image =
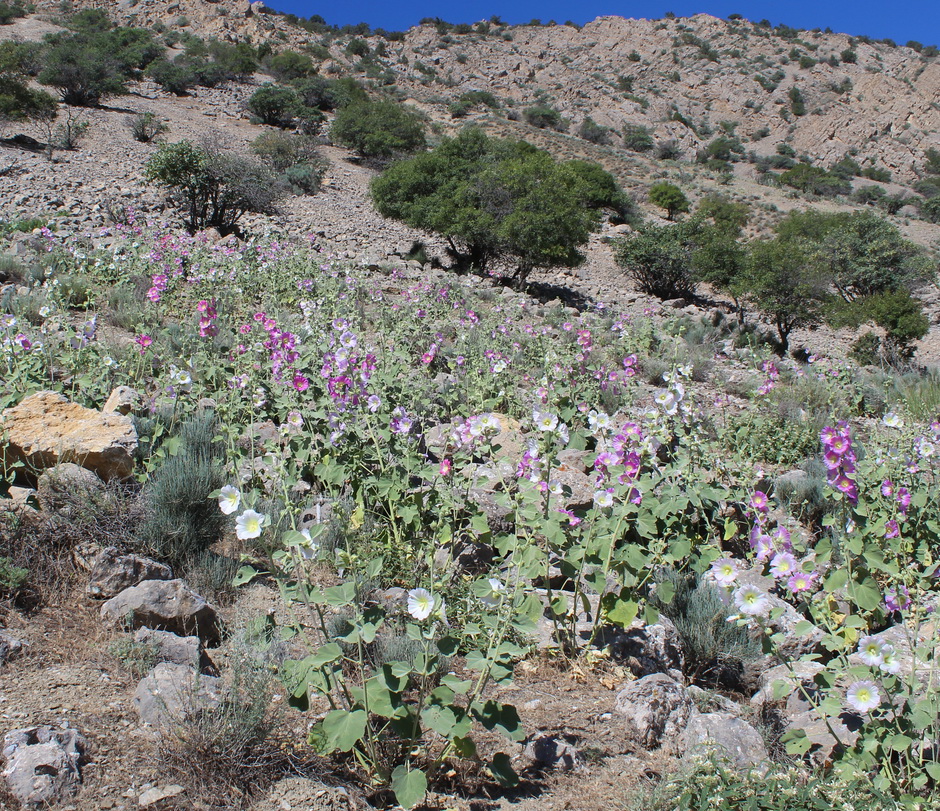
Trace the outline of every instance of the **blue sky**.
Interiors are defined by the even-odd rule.
[[[876,38],[890,37],[903,44],[912,39],[928,44],[940,44],[940,7],[935,0],[896,0],[892,2],[865,0],[792,0],[784,4],[776,0],[746,0],[682,2],[675,0],[625,2],[621,0],[473,0],[457,3],[440,0],[358,0],[354,2],[324,3],[313,0],[265,0],[271,8],[305,17],[318,13],[330,23],[342,25],[363,22],[390,30],[403,30],[415,24],[423,17],[440,17],[450,22],[473,22],[497,14],[508,23],[527,22],[532,19],[585,22],[601,15],[616,14],[627,17],[660,17],[669,10],[682,17],[702,12],[724,17],[736,12],[755,22],[766,17],[774,24],[783,23],[800,28],[830,27],[834,30],[852,34],[863,34]]]

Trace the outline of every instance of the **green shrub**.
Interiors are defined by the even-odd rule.
[[[760,642],[751,638],[745,628],[728,621],[728,617],[736,610],[724,600],[721,589],[691,573],[680,573],[668,568],[662,573],[661,581],[668,581],[674,589],[672,600],[667,602],[654,598],[651,602],[676,625],[685,659],[685,673],[692,682],[736,688],[740,687],[746,665],[762,656]]]
[[[66,104],[81,106],[95,106],[104,97],[123,94],[126,90],[126,82],[162,55],[163,48],[154,41],[151,31],[133,28],[115,28],[108,30],[94,28],[80,29],[76,33],[50,35],[47,39],[43,54],[43,67],[38,77],[40,82],[57,88]]]
[[[297,113],[299,101],[296,91],[291,88],[278,86],[271,84],[266,84],[254,92],[247,102],[247,109],[264,124],[280,127],[287,127],[291,125]]]
[[[605,145],[610,143],[609,130],[605,127],[598,125],[591,117],[587,117],[580,125],[577,133],[579,137],[592,143]]]
[[[13,2],[0,2],[0,25],[7,25],[12,23],[14,19],[26,16],[27,10],[19,0],[13,0]]]
[[[743,772],[722,757],[721,753],[709,753],[703,749],[684,771],[673,774],[656,787],[638,794],[630,811],[699,811],[706,808],[727,809],[746,809],[750,811],[831,811],[835,809],[856,809],[869,808],[881,811],[901,811],[901,806],[867,782],[863,776],[834,773],[808,776],[797,768],[786,770],[777,765]]]
[[[225,517],[210,494],[222,487],[225,482],[223,470],[224,450],[215,438],[216,420],[214,413],[206,412],[183,423],[179,430],[177,453],[167,457],[161,466],[154,471],[142,493],[146,513],[138,531],[140,545],[149,552],[174,566],[185,565],[203,555],[209,547],[221,538],[225,524]]]
[[[542,129],[553,129],[559,131],[565,131],[567,128],[567,124],[562,117],[559,111],[549,105],[544,104],[540,104],[523,109],[523,119],[531,126]]]
[[[142,679],[159,662],[159,651],[156,645],[152,644],[137,642],[127,636],[108,644],[108,654],[120,661],[122,666],[129,672],[132,677],[138,680]]]
[[[851,183],[838,175],[828,172],[823,168],[801,163],[781,174],[779,178],[780,182],[804,193],[830,197],[851,193]]]
[[[801,92],[798,87],[793,86],[788,93],[788,97],[790,100],[790,109],[794,116],[802,116],[806,114],[806,108],[805,101]]]
[[[892,176],[890,171],[886,169],[878,167],[868,167],[862,171],[862,176],[877,182],[887,183],[891,181]]]
[[[933,223],[940,223],[940,195],[919,202],[918,209],[922,217],[926,220]]]
[[[362,157],[387,159],[396,154],[407,154],[422,150],[426,146],[424,121],[418,112],[392,101],[360,101],[352,103],[338,111],[331,130],[331,135],[336,142],[357,151]]]
[[[128,118],[128,126],[135,140],[144,143],[148,143],[152,141],[160,135],[168,131],[168,125],[163,121],[157,118],[155,114],[151,112],[147,112]]]
[[[302,164],[316,164],[323,163],[319,150],[314,140],[308,136],[288,133],[279,131],[261,133],[251,144],[251,151],[264,163],[277,172],[283,172],[292,167]]]
[[[16,595],[28,583],[30,572],[25,568],[15,566],[10,558],[6,557],[0,556],[0,595],[5,599],[15,599]]]
[[[636,124],[624,124],[622,134],[625,148],[631,151],[638,152],[647,152],[653,149],[655,145],[651,132],[647,127]]]
[[[245,212],[270,213],[274,211],[280,190],[270,170],[261,163],[256,163],[236,154],[230,154],[216,146],[196,146],[187,141],[165,144],[147,161],[146,179],[164,186],[183,214],[188,228],[193,231],[214,227],[225,233],[232,232]]]
[[[310,56],[292,51],[285,51],[275,55],[270,58],[268,65],[273,76],[279,81],[287,82],[309,76],[317,72]]]
[[[621,241],[616,248],[616,257],[618,264],[625,268],[641,291],[665,299],[680,298],[692,295],[696,288],[693,258],[701,232],[701,224],[695,217],[685,222],[666,226],[649,225],[639,228],[636,234]]]

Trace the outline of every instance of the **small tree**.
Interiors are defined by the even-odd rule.
[[[639,289],[643,292],[663,299],[682,298],[693,295],[696,288],[694,258],[702,233],[702,222],[695,217],[684,222],[665,226],[648,225],[640,228],[636,234],[620,242],[616,249],[616,261],[626,269]]]
[[[817,325],[822,321],[823,308],[828,298],[826,280],[814,272],[805,251],[796,242],[778,238],[758,242],[752,245],[746,273],[746,297],[755,308],[773,322],[779,337],[778,349],[782,355],[788,351],[790,334],[797,328]]]
[[[236,230],[238,221],[246,212],[273,213],[278,197],[284,192],[270,171],[264,166],[237,155],[232,155],[215,145],[196,146],[188,141],[162,145],[147,163],[146,178],[167,188],[171,197],[183,211],[188,229],[192,232],[215,226],[221,233],[230,233]]]
[[[285,51],[270,57],[269,67],[274,77],[280,81],[287,82],[314,74],[316,70],[311,59],[308,55],[298,53],[294,51]]]
[[[541,104],[529,107],[523,110],[523,119],[531,126],[542,129],[552,129],[560,131],[565,131],[567,126],[558,110],[546,104]]]
[[[332,137],[339,143],[357,151],[362,157],[385,159],[401,153],[408,154],[424,149],[426,145],[424,123],[419,113],[392,101],[366,101],[352,103],[338,111],[331,130]]]
[[[690,205],[688,200],[680,188],[670,183],[664,181],[655,184],[650,188],[649,199],[652,204],[667,211],[667,219],[673,220],[676,214],[688,212]]]
[[[24,61],[27,57],[27,53],[14,42],[0,43],[0,123],[7,121],[38,120],[54,118],[57,110],[56,100],[46,92],[33,90],[28,85],[28,76]]]
[[[609,132],[607,128],[597,124],[591,117],[587,117],[580,125],[578,131],[578,136],[583,139],[596,144],[605,145],[610,143]]]
[[[271,126],[286,127],[290,125],[294,118],[299,106],[299,100],[296,92],[292,88],[282,87],[271,84],[266,84],[254,92],[247,102],[247,109],[263,123]]]

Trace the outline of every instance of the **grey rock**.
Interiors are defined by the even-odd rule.
[[[4,631],[0,631],[0,665],[22,652],[26,645],[21,640]]]
[[[44,512],[67,518],[72,518],[78,509],[88,509],[105,489],[104,482],[93,472],[73,463],[62,463],[43,472],[38,478],[37,490],[40,506]]]
[[[661,615],[655,623],[647,625],[640,621],[629,628],[614,634],[610,644],[611,655],[614,660],[627,666],[635,676],[639,678],[656,673],[664,673],[679,682],[683,681],[684,659],[678,632],[671,620]]]
[[[144,627],[160,630],[167,630],[182,636],[196,635],[206,643],[212,644],[221,640],[221,633],[215,609],[179,579],[166,581],[158,580],[148,580],[125,590],[102,605],[101,616],[104,621],[115,626],[123,625],[129,629]]]
[[[580,754],[574,743],[574,739],[555,733],[540,731],[529,736],[524,743],[523,755],[535,765],[541,768],[562,771],[570,771],[578,767],[581,763]]]
[[[148,558],[132,554],[121,555],[116,547],[106,547],[96,558],[92,566],[87,592],[91,596],[101,598],[111,598],[125,590],[148,580],[169,580],[173,577],[171,567]]]
[[[864,722],[860,716],[850,712],[844,712],[835,718],[823,719],[816,710],[809,710],[792,716],[786,720],[788,729],[801,730],[807,737],[811,744],[806,756],[819,768],[829,767],[833,762],[837,753],[845,749],[851,748],[856,742]]]
[[[672,679],[664,674],[653,674],[629,683],[618,692],[614,711],[623,717],[628,735],[648,749],[672,746],[689,721],[694,711],[694,705],[686,690]]]
[[[679,750],[686,758],[700,753],[714,751],[720,756],[727,758],[739,769],[743,770],[764,765],[769,761],[769,756],[762,738],[756,730],[737,716],[726,713],[717,712],[693,715],[679,739]]]
[[[118,413],[125,415],[135,412],[141,407],[142,401],[141,395],[137,391],[130,387],[122,385],[115,388],[102,408],[102,413]]]
[[[185,790],[183,786],[173,784],[155,787],[145,791],[138,797],[138,805],[143,808],[149,807],[163,801],[183,794]]]
[[[826,668],[818,662],[809,662],[797,661],[790,665],[782,664],[771,668],[761,675],[759,683],[761,688],[753,695],[750,704],[758,710],[768,704],[786,703],[787,711],[791,714],[809,709],[804,692],[812,696],[819,692],[813,678]]]
[[[134,637],[135,642],[151,646],[155,649],[159,661],[168,663],[185,665],[208,675],[218,675],[216,668],[203,647],[202,642],[199,638],[194,636],[182,637],[167,631],[154,630],[149,628],[139,628]]]
[[[187,665],[160,663],[138,684],[133,697],[133,704],[143,723],[163,727],[183,723],[199,711],[221,706],[223,692],[221,679],[201,674]]]
[[[2,775],[11,794],[25,807],[46,806],[74,794],[80,782],[80,767],[85,744],[81,735],[74,729],[57,729],[46,726],[15,730],[5,735],[2,755],[5,765]]]
[[[250,807],[250,811],[284,811],[288,809],[295,811],[368,811],[369,806],[362,802],[357,802],[345,788],[328,786],[316,780],[298,777],[289,777],[277,781],[271,788],[266,797]]]

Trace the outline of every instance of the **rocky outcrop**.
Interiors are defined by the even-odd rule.
[[[42,391],[5,410],[0,418],[0,430],[4,431],[6,446],[1,450],[8,464],[15,461],[23,462],[28,470],[39,471],[67,461],[96,473],[104,480],[128,478],[133,471],[134,456],[137,446],[137,435],[131,418],[118,414],[103,414],[71,402],[61,394],[51,391]]]
[[[121,554],[116,547],[107,547],[97,556],[92,566],[87,592],[90,596],[101,598],[112,598],[125,590],[148,580],[170,580],[173,572],[169,566],[139,555],[129,554]]]
[[[701,714],[697,713],[692,716],[680,737],[678,742],[679,750],[687,757],[714,754],[731,762],[737,769],[744,770],[769,764],[769,755],[760,734],[747,723],[735,715],[719,712]]]
[[[195,635],[209,644],[220,641],[221,631],[215,609],[180,579],[166,581],[149,580],[127,589],[106,602],[101,609],[101,618],[111,625],[131,629],[144,627],[172,632],[181,636]]]
[[[154,726],[166,727],[182,723],[201,710],[221,706],[223,692],[221,679],[200,674],[192,668],[185,665],[160,663],[139,683],[133,698],[134,706],[142,722]]]

